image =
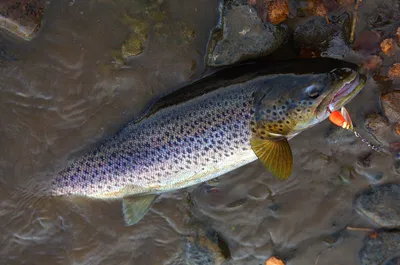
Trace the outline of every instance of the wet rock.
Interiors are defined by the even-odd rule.
[[[43,0],[26,0],[22,1],[14,0],[4,1],[0,4],[0,27],[23,39],[27,40],[31,39],[38,30],[40,28],[46,2]]]
[[[361,193],[355,200],[355,208],[357,212],[383,227],[388,228],[400,228],[400,184],[383,184],[372,188]]]
[[[367,115],[365,121],[365,127],[370,135],[380,142],[384,142],[385,136],[385,134],[389,128],[389,124],[386,118],[376,113],[372,113]]]
[[[301,54],[303,50],[311,50],[317,53],[317,54],[326,53],[332,56],[342,57],[349,49],[345,41],[347,38],[347,29],[348,19],[343,19],[335,23],[333,22],[328,24],[327,20],[323,17],[313,17],[304,23],[297,26],[294,31],[294,40],[295,46]]]
[[[389,120],[391,122],[396,122],[400,120],[400,91],[390,91],[392,92],[388,92],[381,95],[381,105],[384,112],[386,116]]]
[[[226,8],[223,17],[223,23],[222,30],[215,31],[212,37],[209,45],[210,49],[207,59],[208,65],[214,67],[228,65],[244,60],[270,54],[278,48],[285,40],[287,36],[288,27],[284,25],[274,25],[270,23],[264,24],[257,14],[256,10],[252,7],[244,5],[232,6],[232,8]]]
[[[381,232],[379,233],[374,233],[369,235],[364,239],[363,246],[360,251],[359,254],[360,261],[362,265],[379,265],[384,264],[385,261],[390,258],[397,254],[400,250],[400,232]]]

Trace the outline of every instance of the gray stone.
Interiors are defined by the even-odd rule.
[[[40,27],[46,3],[45,0],[27,0],[23,1],[13,0],[8,1],[3,1],[0,4],[0,27],[21,38],[27,40],[31,39]]]
[[[257,14],[254,8],[247,5],[241,5],[239,6],[232,6],[232,8],[226,8],[223,17],[222,31],[216,31],[211,39],[209,53],[207,57],[207,62],[209,66],[221,66],[233,64],[240,61],[270,54],[274,51],[286,40],[288,33],[288,27],[282,24],[276,25],[269,23],[264,24]]]
[[[384,184],[382,185],[376,186],[368,190],[363,192],[355,199],[355,203],[354,205],[357,212],[383,227],[388,228],[400,228],[400,184]]]
[[[393,265],[397,263],[384,263],[395,255],[400,251],[400,232],[381,232],[368,235],[364,240],[363,245],[359,253],[360,263],[363,265]]]

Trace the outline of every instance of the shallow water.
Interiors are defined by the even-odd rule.
[[[216,231],[229,248],[231,259],[225,264],[262,264],[272,254],[277,254],[297,265],[321,264],[330,265],[358,264],[358,254],[365,232],[344,230],[348,226],[373,226],[353,211],[353,199],[356,193],[370,185],[372,180],[364,175],[382,172],[384,177],[379,182],[395,180],[396,176],[392,168],[392,159],[373,153],[368,171],[356,165],[357,159],[369,153],[370,149],[351,135],[347,136],[327,121],[305,132],[291,140],[295,160],[293,176],[286,182],[278,182],[257,161],[223,176],[214,183],[215,187],[205,184],[166,194],[160,197],[142,221],[133,227],[124,227],[120,201],[68,200],[57,198],[40,198],[35,195],[45,188],[58,170],[83,151],[116,132],[124,123],[141,115],[152,101],[182,85],[201,76],[205,69],[204,60],[209,33],[219,22],[218,1],[184,1],[172,0],[159,4],[158,10],[166,16],[160,26],[153,20],[147,22],[158,30],[150,30],[143,54],[132,59],[123,67],[116,67],[112,58],[129,34],[129,28],[118,19],[125,13],[140,14],[143,2],[135,1],[92,1],[53,1],[46,12],[43,26],[34,39],[29,42],[16,40],[6,34],[1,35],[0,48],[11,52],[16,59],[2,58],[0,69],[0,264],[178,264],[186,236],[200,234],[205,230]],[[379,91],[391,88],[378,85],[371,79],[361,93],[347,107],[357,125],[362,128],[364,114],[378,110]],[[348,184],[338,178],[342,166],[353,166],[359,172]],[[183,24],[193,27],[196,36],[192,42],[182,41],[181,30]],[[328,140],[328,130],[335,130],[347,144]],[[361,21],[359,31],[367,27]]]

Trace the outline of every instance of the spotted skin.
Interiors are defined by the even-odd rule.
[[[81,157],[65,169],[60,172],[53,182],[53,193],[57,195],[70,194],[104,198],[121,197],[128,194],[137,193],[159,192],[182,187],[198,183],[216,176],[220,172],[230,170],[256,159],[250,148],[249,142],[251,135],[249,128],[251,116],[252,94],[256,88],[241,85],[218,90],[177,106],[164,109],[156,113],[149,119],[145,119],[138,123],[132,123],[119,132],[116,136],[105,142],[96,149]]]

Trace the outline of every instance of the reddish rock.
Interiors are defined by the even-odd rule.
[[[7,1],[1,1],[0,6],[0,27],[10,32],[15,35],[27,40],[33,37],[34,33],[40,28],[44,10],[46,4],[44,0],[9,0]]]
[[[374,71],[378,69],[382,64],[382,59],[378,56],[375,55],[368,57],[366,61],[363,63],[362,67],[368,71]]]
[[[394,79],[399,79],[400,77],[400,64],[398,63],[393,64],[389,69],[388,72],[388,77],[393,80]]]
[[[400,46],[400,27],[399,27],[396,32],[395,36],[396,36],[397,45]]]
[[[400,91],[395,90],[397,91],[393,91],[385,93],[381,95],[381,105],[384,112],[386,116],[389,120],[391,122],[396,122],[400,120]]]
[[[400,121],[398,121],[395,126],[395,131],[398,136],[400,136]]]
[[[362,32],[357,36],[355,41],[353,45],[353,49],[363,54],[374,54],[378,51],[381,37],[379,33],[375,31],[366,31]]]
[[[394,54],[396,50],[395,43],[395,41],[394,40],[390,38],[391,39],[386,39],[381,42],[380,46],[383,53],[389,56],[395,55]]]

